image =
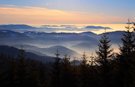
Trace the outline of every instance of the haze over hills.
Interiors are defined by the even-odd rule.
[[[24,47],[22,48],[26,50],[26,51],[34,53],[38,55],[46,56],[50,56],[55,57],[56,55],[55,54],[57,53],[57,49],[59,51],[60,55],[61,58],[65,56],[66,55],[73,56],[71,57],[76,56],[80,56],[80,54],[70,49],[63,46],[53,46],[46,48],[40,48],[35,46],[27,45],[20,45],[22,46],[18,45],[14,45],[14,47],[19,48]]]
[[[25,52],[25,56],[24,54],[25,58],[33,60],[39,61],[43,63],[48,63],[46,62],[50,63],[48,62],[53,62],[55,58],[56,57],[46,56],[36,55],[36,54],[29,52]],[[0,53],[4,54],[5,55],[12,56],[10,57],[18,58],[19,53],[19,49],[13,47],[2,45],[0,47]]]
[[[80,25],[82,26],[78,25],[70,25],[72,24],[66,25],[47,25],[33,26],[25,24],[7,24],[3,25],[0,25],[0,30],[12,30],[20,32],[30,31],[34,31],[32,30],[39,32],[45,32],[49,33],[54,32],[64,32],[68,33],[68,32],[72,33],[75,32],[73,33],[79,32],[77,33],[83,32],[94,31],[108,29],[108,30],[112,30],[112,28],[110,27],[108,27],[104,25],[105,26],[99,25],[101,26],[97,25],[98,26],[92,25]]]
[[[22,46],[29,52],[31,52],[39,55],[46,56],[46,55],[50,56],[54,56],[55,52],[56,53],[57,48],[61,52],[62,57],[63,56],[66,54],[72,56],[80,56],[84,51],[88,53],[93,53],[97,49],[98,41],[101,38],[99,37],[103,34],[96,34],[89,31],[80,33],[70,33],[66,32],[60,33],[53,32],[47,33],[49,32],[43,32],[39,30],[38,32],[38,28],[26,25],[5,25],[1,25],[0,28],[0,45],[5,45],[12,46],[18,48]],[[121,38],[124,31],[116,31],[114,32],[109,32],[107,33],[109,37],[111,40],[113,47],[118,48],[118,47],[121,43]],[[107,27],[97,26],[86,26],[86,28],[93,28],[97,29],[102,28],[102,29],[107,28]],[[72,28],[74,27],[64,26],[53,26],[54,27],[57,29],[56,27],[65,27]],[[6,28],[4,29],[2,29],[3,26]],[[48,27],[48,26],[44,26],[44,27]],[[51,26],[49,26],[49,27],[53,27]],[[109,29],[112,29],[110,28],[108,27]]]
[[[120,44],[121,43],[121,39],[124,32],[125,31],[116,31],[114,32],[108,32],[107,35],[108,33],[110,40],[111,38],[111,43],[116,44]],[[102,35],[101,33],[100,36]]]
[[[87,26],[84,28],[93,29],[112,29],[109,27],[97,26]]]
[[[7,24],[5,25],[0,25],[0,29],[36,29],[36,27],[31,26],[24,24]]]

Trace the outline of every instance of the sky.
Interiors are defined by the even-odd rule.
[[[0,24],[9,24],[13,23],[18,24],[18,23],[23,24],[121,24],[126,22],[128,18],[129,19],[133,19],[135,15],[135,10],[134,12],[135,4],[134,6],[135,0],[0,0]]]

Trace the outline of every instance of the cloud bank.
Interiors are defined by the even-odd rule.
[[[113,29],[109,27],[98,26],[87,26],[84,28],[89,29]]]

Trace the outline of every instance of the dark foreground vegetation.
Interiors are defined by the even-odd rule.
[[[109,37],[105,34],[104,33],[99,42],[99,49],[95,52],[97,53],[97,57],[91,57],[90,61],[87,60],[87,56],[85,54],[82,56],[82,60],[79,65],[75,63],[77,62],[71,62],[69,57],[67,56],[66,56],[62,59],[59,58],[59,53],[56,54],[56,58],[55,62],[51,63],[47,63],[43,64],[43,63],[25,58],[25,51],[21,49],[19,54],[17,58],[2,54],[0,54],[0,87],[135,87],[135,41],[134,28],[134,24],[130,24],[126,27],[127,31],[123,34],[122,41],[122,46],[120,46],[120,53],[113,53],[113,51],[111,47]]]

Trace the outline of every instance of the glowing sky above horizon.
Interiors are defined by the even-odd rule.
[[[135,15],[135,10],[134,12],[135,4],[134,6],[135,0],[0,0],[0,24],[12,24],[14,23],[19,24],[17,23],[24,24],[92,24],[112,24],[125,23],[129,17],[130,18],[132,19]]]

